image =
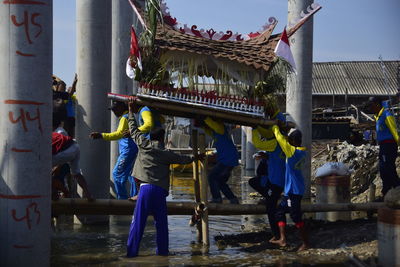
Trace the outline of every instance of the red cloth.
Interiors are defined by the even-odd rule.
[[[279,227],[285,227],[286,226],[286,222],[282,221],[279,221],[278,224]]]
[[[65,136],[59,133],[53,132],[52,135],[52,154],[54,155],[67,148],[73,143],[73,141],[72,137],[68,136]]]

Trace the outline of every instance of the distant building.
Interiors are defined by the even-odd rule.
[[[347,106],[346,103],[349,104],[359,105],[365,103],[370,96],[376,96],[391,97],[394,102],[398,89],[397,73],[400,65],[400,61],[383,61],[386,78],[380,61],[348,61],[346,62],[340,61],[338,62],[325,62],[313,63],[313,107],[331,107],[335,106],[342,107]]]

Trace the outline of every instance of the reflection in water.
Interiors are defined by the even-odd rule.
[[[125,258],[126,242],[131,221],[131,216],[111,216],[109,226],[90,226],[74,225],[73,229],[60,224],[52,237],[52,266],[67,266],[108,265],[137,266],[149,264],[155,266],[178,265],[212,265],[252,266],[271,262],[271,256],[264,253],[254,253],[242,252],[237,248],[218,246],[214,240],[214,236],[237,233],[249,229],[253,223],[259,227],[265,223],[265,216],[210,216],[209,222],[210,232],[210,247],[208,253],[202,250],[202,246],[195,243],[196,239],[196,233],[195,228],[189,226],[190,216],[184,215],[168,216],[169,226],[170,248],[171,256],[167,257],[155,256],[155,230],[152,217],[149,217],[143,238],[141,242],[140,256],[135,258]],[[194,201],[193,180],[190,174],[182,175],[173,177],[171,182],[172,186],[168,201]],[[244,203],[252,203],[247,198],[249,190],[246,178],[240,181],[240,169],[236,169],[230,183],[232,189],[237,196],[241,196],[240,201]]]

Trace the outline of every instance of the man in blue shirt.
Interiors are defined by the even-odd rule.
[[[400,186],[400,180],[397,173],[395,163],[397,156],[398,145],[400,144],[399,134],[398,133],[395,120],[388,108],[383,107],[382,99],[378,97],[371,97],[369,100],[369,110],[375,114],[377,141],[379,145],[379,168],[383,186],[382,191],[383,197],[392,188]]]
[[[238,198],[234,194],[227,183],[231,175],[233,168],[238,165],[238,152],[234,144],[224,123],[215,120],[209,117],[203,120],[197,122],[203,124],[206,133],[213,137],[215,146],[217,151],[217,163],[213,169],[210,172],[208,176],[208,180],[212,197],[211,203],[222,203],[221,192],[228,198],[231,204],[239,204]]]
[[[304,221],[302,220],[301,201],[305,190],[304,179],[302,172],[302,167],[305,161],[306,154],[305,147],[301,147],[302,135],[299,130],[295,130],[290,133],[287,139],[282,135],[278,126],[276,124],[271,128],[279,145],[286,156],[285,186],[284,187],[284,197],[279,206],[275,218],[277,220],[280,234],[280,238],[270,242],[282,246],[286,246],[286,234],[285,230],[286,222],[286,212],[290,213],[291,218],[300,232],[303,243],[298,250],[304,250],[309,247],[308,240],[304,225]]]
[[[115,166],[113,170],[113,177],[117,199],[128,199],[128,194],[125,188],[125,183],[129,180],[131,185],[130,190],[130,197],[136,196],[138,191],[135,180],[131,175],[132,170],[135,162],[138,150],[137,146],[129,135],[128,118],[128,106],[123,102],[113,100],[111,108],[109,108],[119,119],[119,124],[116,131],[109,133],[92,132],[89,136],[93,139],[102,139],[108,141],[113,141],[118,140],[119,144],[119,155]]]

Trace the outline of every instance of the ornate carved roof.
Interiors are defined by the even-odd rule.
[[[275,55],[273,51],[280,38],[280,34],[276,35],[272,35],[272,32],[276,24],[275,20],[268,29],[256,37],[248,40],[240,41],[218,40],[212,40],[183,33],[174,29],[169,25],[165,24],[158,27],[158,29],[155,44],[162,49],[173,51],[181,51],[214,57],[218,59],[225,59],[249,66],[255,69],[262,69],[267,71],[275,57]]]
[[[256,70],[261,70],[268,71],[275,58],[274,50],[280,38],[281,34],[272,34],[277,22],[276,18],[270,18],[268,24],[263,26],[262,31],[243,35],[238,33],[234,34],[230,31],[216,33],[213,29],[205,30],[197,30],[196,24],[190,27],[178,23],[177,20],[170,15],[166,6],[162,2],[162,7],[164,19],[164,23],[158,26],[155,44],[163,50],[172,51],[177,51],[190,53],[194,53],[198,55],[210,56],[216,59],[221,59],[230,61],[236,64],[241,64]],[[291,27],[287,31],[289,37],[295,33],[309,18],[321,8],[318,4],[314,4],[307,9],[307,14],[302,13],[300,19]],[[134,0],[129,0],[137,13],[142,15],[140,5]]]

